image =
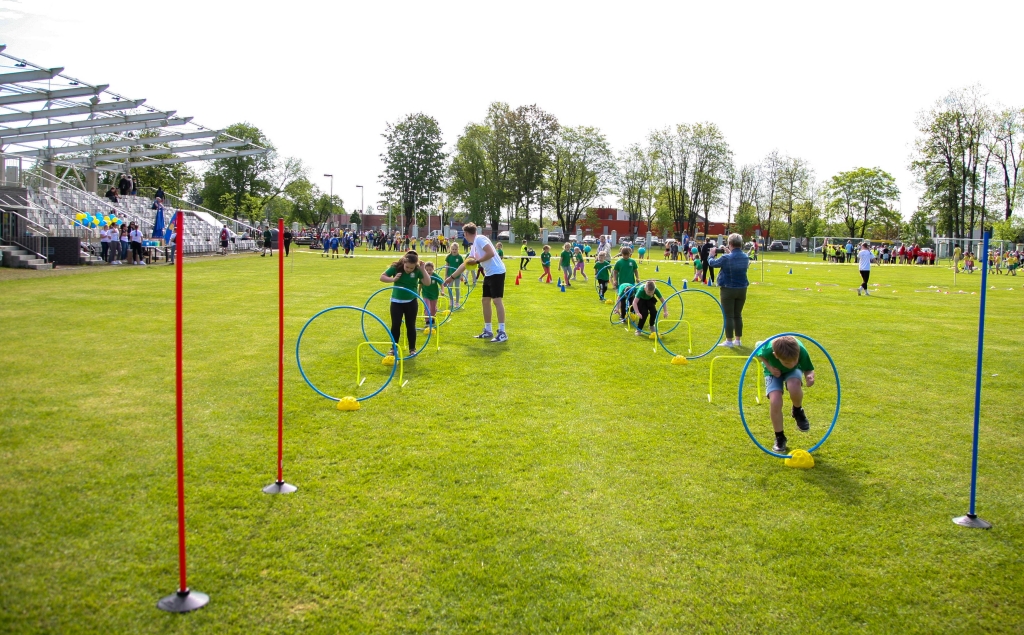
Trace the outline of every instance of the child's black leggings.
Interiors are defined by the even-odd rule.
[[[607,291],[608,285],[608,281],[602,280],[598,280],[599,290],[601,296],[605,295]]]
[[[390,305],[390,311],[392,322],[391,333],[397,345],[400,339],[402,320],[405,320],[409,350],[409,354],[416,352],[416,319],[418,314],[419,302],[418,300],[408,302],[396,302],[392,301]]]
[[[657,309],[655,297],[648,299],[638,299],[637,303],[640,315],[638,326],[640,330],[644,329],[645,322],[650,318],[650,330],[654,331],[656,324]]]
[[[867,290],[868,286],[867,287],[870,273],[870,270],[860,270],[860,274],[862,278],[862,282],[861,287],[865,290]]]

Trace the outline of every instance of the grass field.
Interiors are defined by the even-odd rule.
[[[363,304],[388,261],[372,258],[328,261],[301,251],[288,259],[285,477],[300,490],[289,496],[266,496],[259,489],[273,480],[276,456],[276,261],[251,255],[186,260],[185,425],[190,585],[212,596],[208,607],[186,616],[162,614],[154,603],[176,588],[172,267],[158,266],[61,270],[45,275],[4,270],[0,276],[0,313],[6,332],[0,385],[0,589],[0,631],[13,633],[548,632],[911,633],[1024,631],[1024,430],[1020,394],[1024,278],[992,278],[987,325],[978,512],[996,526],[989,532],[957,528],[949,520],[967,510],[978,310],[979,275],[960,276],[951,294],[952,272],[943,266],[875,268],[876,296],[858,298],[856,268],[790,256],[798,265],[769,261],[764,283],[751,287],[745,312],[745,344],[790,329],[813,336],[829,349],[841,372],[844,408],[812,471],[792,470],[757,450],[742,430],[736,404],[737,365],[716,367],[716,404],[707,403],[708,358],[675,367],[646,340],[613,326],[589,283],[567,290],[537,283],[534,263],[520,286],[511,284],[518,260],[509,260],[507,344],[488,344],[472,338],[483,326],[476,297],[442,329],[442,345],[407,363],[405,388],[395,383],[356,413],[341,413],[301,382],[292,348],[306,318],[330,304]],[[353,346],[362,336],[341,319],[310,335],[310,365],[332,390],[354,389]],[[831,407],[825,361],[811,349],[823,384],[807,392],[813,435],[820,435]],[[652,261],[641,273],[681,281],[689,266]],[[369,388],[383,370],[366,356]],[[790,445],[803,442],[787,415]],[[764,407],[749,406],[753,418],[765,420]],[[694,301],[695,321],[709,307]]]

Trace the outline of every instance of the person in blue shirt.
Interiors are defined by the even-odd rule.
[[[728,236],[728,253],[722,256],[709,258],[708,265],[712,269],[719,268],[718,283],[721,301],[726,318],[725,341],[720,345],[726,347],[740,347],[743,329],[742,310],[745,303],[748,284],[747,272],[749,265],[749,258],[742,250],[743,240],[739,234],[734,233]]]
[[[339,258],[339,240],[337,235],[334,235],[330,240],[331,258],[334,259]]]

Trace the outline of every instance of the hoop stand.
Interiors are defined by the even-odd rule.
[[[279,243],[279,265],[278,269],[279,279],[279,319],[278,392],[278,443],[277,480],[261,490],[267,494],[287,494],[297,491],[297,487],[287,483],[283,480],[283,415],[284,359],[284,251],[282,247],[284,231],[284,219],[280,217],[278,221]]]

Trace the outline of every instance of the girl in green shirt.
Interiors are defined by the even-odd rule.
[[[458,243],[452,242],[450,246],[450,254],[445,258],[446,266],[446,274],[450,275],[456,271],[463,263],[464,259],[459,253],[459,248]],[[460,286],[461,280],[461,276],[454,280],[454,291],[450,287],[448,291],[449,299],[452,307],[456,307],[460,305],[460,295],[461,291]]]
[[[433,280],[426,272],[415,251],[408,251],[402,258],[392,263],[380,277],[380,281],[394,284],[390,308],[392,322],[391,333],[396,345],[400,338],[402,321],[405,321],[410,356],[416,353],[416,323],[419,305],[419,299],[416,293],[417,285],[421,282],[424,288],[433,286]],[[392,354],[397,356],[398,352],[392,349]]]
[[[594,266],[596,280],[598,284],[599,296],[602,302],[605,300],[605,295],[607,291],[610,275],[611,264],[607,259],[608,254],[604,251],[598,252],[597,259]]]
[[[420,282],[420,294],[426,305],[427,313],[425,325],[428,329],[436,326],[437,302],[439,298],[440,290],[443,285],[443,280],[434,273],[434,265],[431,261],[423,264],[424,271],[428,276],[429,280],[425,286],[423,281]]]
[[[585,282],[589,280],[585,272],[584,261],[584,255],[579,246],[574,248],[573,257],[575,261],[575,265],[573,271],[573,280],[576,280],[577,271],[583,274]]]
[[[564,281],[565,286],[570,287],[570,278],[572,263],[571,243],[567,242],[564,243],[563,250],[560,254],[560,267]]]
[[[547,283],[551,282],[552,278],[550,270],[551,257],[550,246],[546,245],[543,248],[540,258],[543,270],[543,274],[538,279],[538,281],[543,281],[546,276]]]
[[[642,335],[645,323],[649,318],[651,332],[655,331],[657,315],[657,301],[665,302],[661,293],[656,287],[655,280],[648,280],[642,287],[638,289],[633,298],[633,309],[640,317],[635,334]]]

